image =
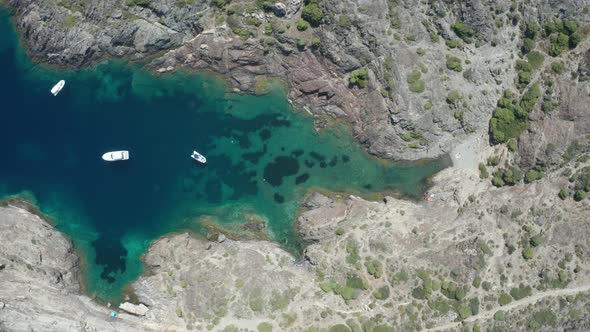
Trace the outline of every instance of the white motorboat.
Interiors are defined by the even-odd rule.
[[[125,150],[120,150],[122,151],[113,151],[105,153],[102,155],[102,159],[106,161],[117,161],[128,160],[129,158],[129,151]]]
[[[62,90],[65,85],[65,80],[61,80],[51,89],[51,93],[55,96]]]
[[[196,151],[193,151],[191,158],[192,158],[201,163],[206,163],[207,160],[206,159],[204,156]]]

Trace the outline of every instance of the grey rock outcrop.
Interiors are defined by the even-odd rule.
[[[164,328],[155,322],[143,322],[130,315],[120,314],[117,319],[110,319],[110,310],[93,302],[90,298],[81,294],[80,279],[80,261],[73,249],[71,241],[57,231],[47,222],[35,214],[32,206],[21,201],[3,201],[0,207],[0,262],[4,267],[0,272],[0,300],[2,304],[0,311],[0,331],[63,331],[84,330],[88,331],[161,330]]]

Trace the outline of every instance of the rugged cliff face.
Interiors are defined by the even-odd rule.
[[[357,139],[372,153],[389,158],[411,160],[442,155],[469,134],[487,127],[489,118],[504,89],[517,89],[515,61],[527,36],[521,32],[528,23],[543,24],[557,20],[572,20],[582,25],[590,21],[587,1],[537,1],[512,5],[512,1],[364,1],[340,0],[271,2],[267,1],[130,1],[108,1],[92,2],[80,0],[46,1],[9,1],[25,43],[33,56],[50,64],[80,66],[110,56],[138,59],[155,55],[150,67],[163,73],[181,67],[213,70],[224,74],[232,85],[244,91],[261,91],[267,77],[279,77],[288,83],[290,99],[301,107],[308,107],[317,117],[317,127],[325,125],[325,116],[344,118],[354,127]],[[564,51],[567,69],[572,69],[581,57],[571,57]],[[549,53],[549,45],[539,41],[537,49]],[[573,52],[584,53],[588,45],[577,46]],[[447,98],[456,89],[459,99]],[[580,63],[582,73],[586,63]]]
[[[0,331],[71,331],[75,330],[100,331],[162,329],[162,327],[146,322],[141,322],[133,317],[123,314],[116,322],[109,319],[110,310],[95,303],[88,297],[82,295],[79,281],[80,267],[80,260],[74,252],[71,241],[57,231],[47,222],[38,216],[32,206],[21,201],[11,200],[0,203],[0,290]]]

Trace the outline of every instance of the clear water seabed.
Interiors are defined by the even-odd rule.
[[[213,221],[222,225],[235,225],[253,217],[266,221],[273,239],[293,251],[299,246],[293,228],[293,221],[304,194],[311,188],[365,195],[376,192],[395,192],[417,198],[425,189],[427,178],[448,165],[448,159],[405,165],[379,161],[367,155],[353,140],[347,128],[340,127],[318,134],[313,130],[312,119],[292,111],[281,88],[262,96],[228,93],[226,83],[212,75],[179,72],[156,77],[138,66],[119,61],[109,61],[84,70],[56,70],[33,64],[20,46],[8,12],[0,8],[0,60],[4,69],[0,92],[2,103],[0,129],[0,197],[18,194],[33,202],[54,221],[56,227],[71,238],[84,261],[83,281],[89,293],[106,301],[117,302],[124,286],[139,276],[143,268],[140,258],[153,240],[165,234],[182,230],[203,231],[201,220]],[[130,149],[130,161],[110,163],[100,159],[104,151]],[[207,165],[198,164],[189,157],[194,148],[207,156]],[[48,90],[60,79],[66,79],[66,86],[56,98]]]

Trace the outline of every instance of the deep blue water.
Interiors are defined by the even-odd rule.
[[[300,201],[310,187],[366,194],[376,191],[396,191],[416,198],[424,190],[426,178],[447,165],[443,160],[405,166],[377,161],[367,155],[353,142],[347,130],[339,127],[319,135],[313,131],[311,119],[291,111],[282,90],[274,89],[265,96],[245,96],[229,93],[225,84],[214,77],[179,72],[172,75],[154,76],[142,70],[141,65],[129,65],[119,61],[107,62],[85,70],[57,70],[34,65],[19,47],[7,13],[0,10],[0,61],[3,71],[0,87],[1,108],[0,135],[0,195],[20,195],[34,201],[53,220],[58,228],[72,238],[85,260],[84,280],[89,292],[114,302],[119,297],[122,287],[142,272],[140,257],[154,238],[181,229],[203,231],[202,222],[206,220],[229,227],[253,218],[266,221],[273,239],[291,248],[297,247],[293,232],[293,221]],[[130,161],[110,163],[100,159],[104,151],[130,150]],[[194,148],[207,156],[208,164],[198,164],[189,157]],[[60,79],[66,79],[66,86],[56,98],[48,90]]]

